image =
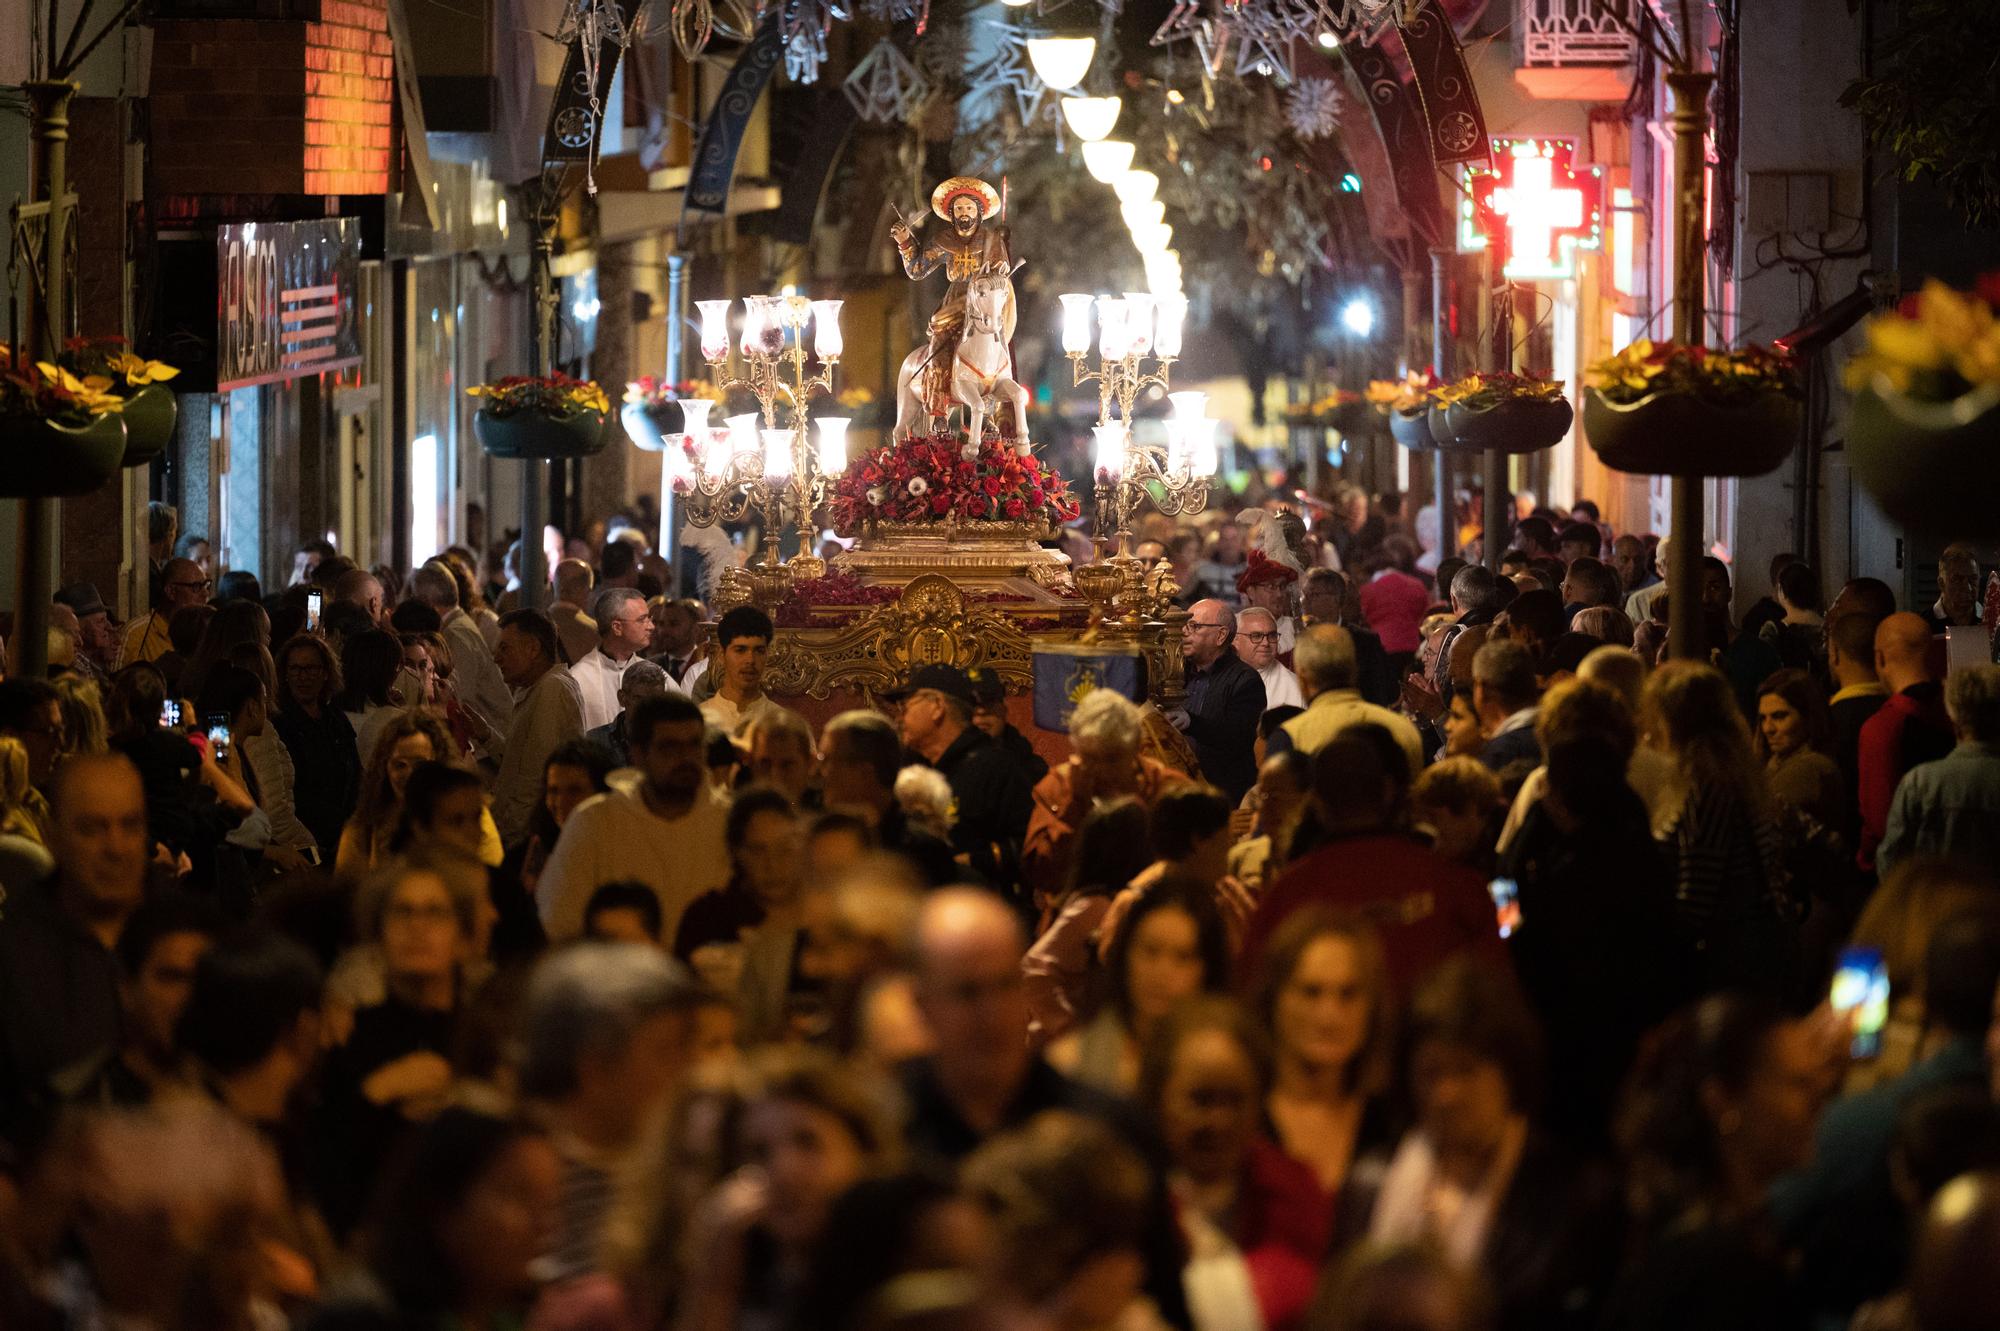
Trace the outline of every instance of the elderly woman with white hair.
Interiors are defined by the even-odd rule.
[[[1068,877],[1075,837],[1085,818],[1099,802],[1123,796],[1133,796],[1149,809],[1160,791],[1188,780],[1187,775],[1141,753],[1144,726],[1141,707],[1114,691],[1100,688],[1086,695],[1070,717],[1071,757],[1052,769],[1033,789],[1034,806],[1022,854],[1023,879],[1035,893],[1051,896],[1062,891]]]

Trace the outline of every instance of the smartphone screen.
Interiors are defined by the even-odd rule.
[[[306,632],[314,634],[320,633],[323,602],[323,593],[317,590],[309,592],[307,599]]]
[[[180,702],[169,698],[162,703],[161,722],[162,727],[177,728],[183,724],[182,708]]]
[[[1522,917],[1518,899],[1518,883],[1512,878],[1494,878],[1489,884],[1489,892],[1494,903],[1499,936],[1504,939],[1509,937],[1521,927]]]
[[[1881,1041],[1889,1010],[1890,986],[1881,949],[1866,947],[1849,947],[1841,952],[1830,988],[1829,1004],[1837,1012],[1853,1014],[1852,1055],[1857,1058],[1872,1058],[1880,1052]]]
[[[231,733],[226,716],[214,715],[206,718],[207,737],[216,762],[224,761],[230,755]]]

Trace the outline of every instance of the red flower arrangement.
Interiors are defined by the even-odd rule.
[[[1017,454],[1012,447],[993,440],[973,449],[963,448],[955,436],[917,437],[877,448],[853,460],[840,480],[830,508],[835,529],[843,534],[858,532],[867,521],[942,522],[954,515],[962,520],[1066,522],[1076,517],[1081,509],[1067,482],[1031,453]]]

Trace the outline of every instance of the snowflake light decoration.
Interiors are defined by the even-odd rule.
[[[885,36],[852,70],[843,84],[843,91],[863,122],[884,125],[910,120],[929,93],[929,87],[918,68]]]
[[[1306,77],[1295,84],[1286,97],[1285,117],[1292,130],[1300,139],[1310,141],[1326,137],[1336,132],[1344,98],[1341,89],[1333,80],[1320,77]]]

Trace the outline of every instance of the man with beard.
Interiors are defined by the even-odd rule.
[[[943,267],[951,285],[928,327],[930,354],[925,367],[922,396],[933,417],[942,417],[948,404],[952,369],[966,320],[966,302],[972,279],[984,274],[1011,271],[1011,256],[1005,227],[982,225],[1000,209],[1000,196],[990,185],[973,177],[953,177],[939,184],[930,201],[937,216],[949,223],[949,229],[934,235],[934,227],[919,241],[908,224],[900,220],[890,228],[908,278],[920,281]],[[1011,344],[1016,320],[1011,295],[1001,331],[1002,340]]]
[[[660,899],[663,937],[672,937],[687,904],[703,893],[727,885],[731,867],[725,844],[726,805],[710,790],[705,767],[705,724],[700,710],[684,694],[668,693],[643,699],[626,717],[632,762],[640,769],[639,779],[583,802],[572,814],[547,861],[537,888],[538,909],[551,941],[565,941],[581,934],[585,908],[595,890],[607,882],[633,880],[649,886]]]

